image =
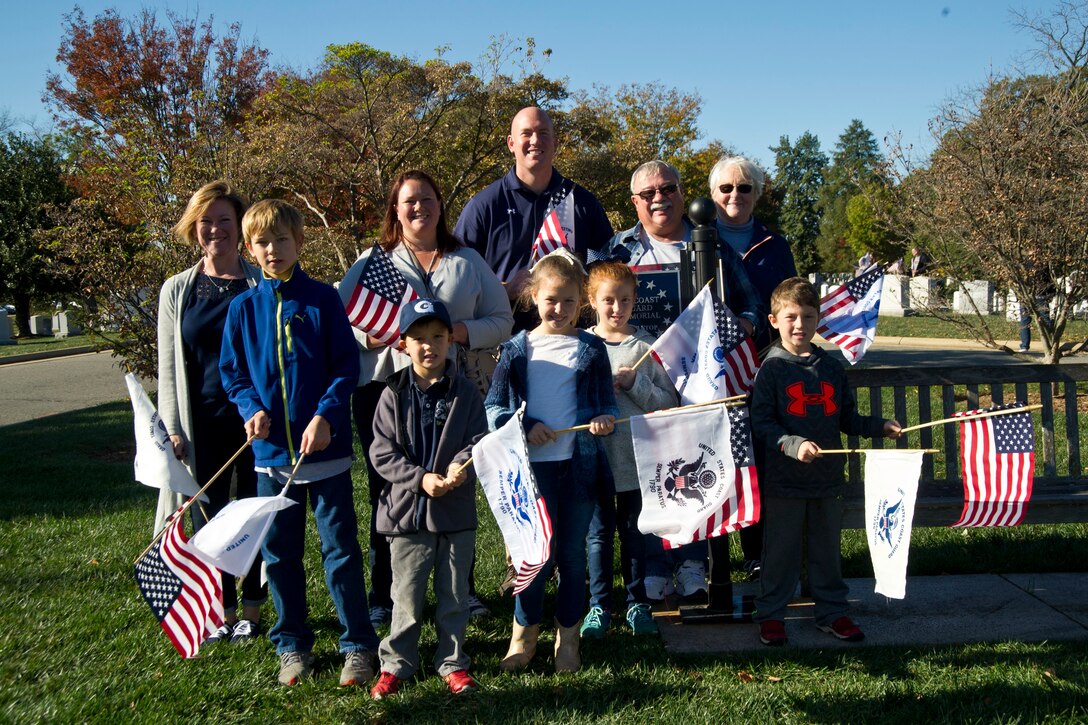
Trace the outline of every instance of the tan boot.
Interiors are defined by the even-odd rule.
[[[506,672],[512,672],[523,669],[527,666],[535,654],[539,633],[539,624],[524,626],[518,624],[515,619],[513,624],[512,636],[507,654],[500,663],[500,669]]]
[[[570,627],[561,627],[556,619],[555,668],[555,672],[577,672],[580,667],[580,632],[578,623]]]

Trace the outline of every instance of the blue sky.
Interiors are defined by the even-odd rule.
[[[235,0],[217,3],[90,0],[81,4],[89,19],[109,6],[130,17],[144,6],[215,18],[218,29],[239,20],[243,33],[271,51],[273,64],[302,70],[315,66],[327,44],[360,41],[390,52],[426,59],[440,46],[449,46],[448,59],[475,61],[495,35],[534,36],[538,47],[554,51],[543,70],[551,77],[567,77],[572,88],[657,81],[703,96],[700,124],[705,140],[716,138],[766,164],[774,164],[770,147],[784,134],[794,139],[807,130],[815,133],[829,155],[838,136],[854,117],[862,120],[878,139],[895,130],[917,148],[932,148],[926,125],[944,100],[985,80],[989,73],[1007,73],[1026,60],[1034,40],[1011,24],[1010,7],[1045,12],[1054,3],[1026,0],[1010,5],[997,0],[801,1],[678,3],[599,0],[541,3],[431,0],[427,3],[354,1],[301,3],[284,0]],[[19,0],[7,6],[0,34],[0,110],[47,130],[52,122],[40,101],[47,72],[53,69],[64,16],[74,5],[53,0]]]

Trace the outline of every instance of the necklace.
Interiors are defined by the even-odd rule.
[[[230,292],[231,284],[238,279],[229,277],[225,278],[220,278],[225,280],[225,284],[221,284],[217,282],[217,278],[208,272],[206,268],[207,264],[206,262],[201,271],[207,279],[218,291],[220,295],[228,295]]]
[[[424,276],[427,277],[431,274],[436,263],[439,258],[439,251],[437,247],[429,251],[431,255],[430,260],[424,272]],[[419,260],[419,255],[429,250],[422,250],[406,241],[404,243],[412,253],[412,256],[421,269],[422,265]]]

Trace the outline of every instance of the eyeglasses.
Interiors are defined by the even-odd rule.
[[[726,195],[732,193],[736,189],[739,193],[746,194],[751,193],[754,187],[750,184],[741,184],[735,185],[728,183],[720,185],[718,188],[721,193]]]
[[[635,194],[648,203],[653,200],[659,192],[664,196],[670,196],[678,191],[678,184],[673,183],[671,184],[667,184],[655,189],[649,189],[638,192]]]

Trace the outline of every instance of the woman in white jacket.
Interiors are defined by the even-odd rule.
[[[179,460],[185,462],[199,485],[205,484],[246,441],[244,423],[223,389],[218,366],[222,332],[230,300],[260,282],[260,269],[246,262],[240,254],[241,220],[248,203],[227,182],[221,180],[207,184],[194,193],[173,231],[179,240],[199,247],[203,257],[192,267],[166,280],[160,292],[158,322],[158,409]],[[253,566],[254,575],[244,577],[242,589],[243,617],[237,617],[237,588],[233,575],[223,575],[223,599],[226,623],[210,639],[238,642],[257,636],[260,608],[268,593],[260,583],[261,559],[259,555]],[[252,452],[248,448],[234,463],[238,498],[256,496],[256,478]],[[230,500],[231,476],[228,470],[208,489],[209,502],[203,505],[208,517],[213,516]],[[184,501],[165,487],[160,492],[154,530],[159,530]],[[194,528],[199,530],[205,522],[204,513],[196,506],[192,507]]]

